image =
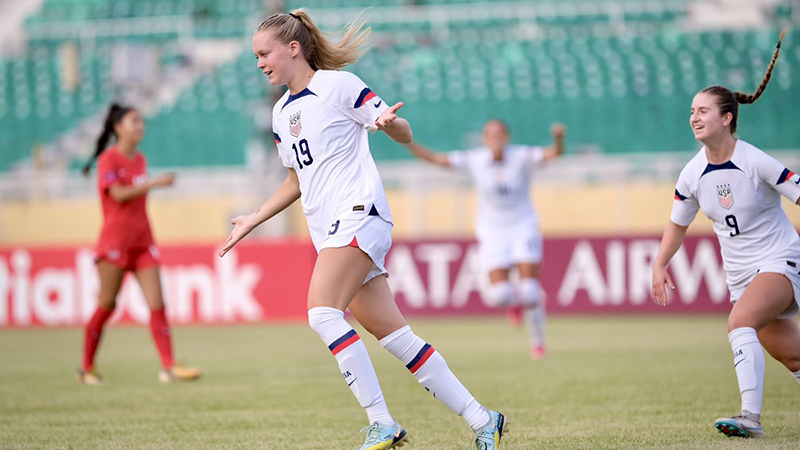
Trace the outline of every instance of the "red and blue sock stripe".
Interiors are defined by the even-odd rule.
[[[339,338],[331,344],[329,346],[330,351],[335,355],[344,350],[361,339],[355,331],[351,329],[348,333]]]
[[[409,371],[414,374],[419,370],[432,355],[436,351],[430,344],[426,343],[425,344],[413,359],[406,366]]]

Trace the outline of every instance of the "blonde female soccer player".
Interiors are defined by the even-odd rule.
[[[511,306],[514,302],[514,293],[509,276],[511,267],[516,267],[519,275],[518,289],[529,334],[531,358],[540,359],[546,354],[545,333],[545,300],[539,281],[539,267],[542,260],[542,239],[539,231],[538,218],[529,197],[531,174],[536,166],[559,157],[563,153],[566,130],[561,124],[552,125],[553,144],[550,148],[510,145],[510,134],[507,125],[499,120],[490,120],[484,126],[482,137],[483,146],[472,150],[437,153],[415,142],[405,145],[416,157],[439,166],[462,170],[468,173],[477,189],[479,201],[476,228],[480,258],[489,276],[489,295],[500,305]]]
[[[665,284],[674,290],[674,285],[665,268],[683,241],[686,231],[699,209],[712,220],[720,245],[733,307],[728,318],[729,337],[742,401],[741,412],[735,417],[718,419],[714,426],[727,436],[758,437],[764,435],[760,420],[765,368],[762,344],[776,360],[783,363],[800,383],[800,330],[797,319],[800,296],[800,238],[781,207],[781,195],[800,205],[800,177],[759,149],[739,139],[736,135],[739,104],[751,104],[760,97],[769,81],[780,50],[780,41],[761,84],[753,95],[749,95],[716,86],[703,89],[694,97],[691,107],[690,124],[695,136],[704,146],[682,171],[677,182],[671,219],[664,233],[660,250],[653,267],[653,295],[656,302],[665,306],[667,302]]]
[[[345,381],[368,416],[367,437],[361,449],[387,449],[401,446],[407,439],[406,432],[390,414],[366,349],[359,336],[343,317],[348,308],[363,327],[381,341],[381,345],[400,360],[428,391],[467,422],[475,430],[477,449],[497,449],[506,421],[502,414],[487,410],[477,402],[450,370],[441,355],[429,344],[415,335],[397,308],[387,282],[384,258],[391,245],[392,220],[381,180],[369,149],[367,128],[376,127],[396,142],[405,143],[412,139],[409,123],[396,115],[403,103],[389,106],[356,76],[338,69],[355,62],[360,55],[359,47],[370,34],[359,20],[351,22],[338,44],[327,40],[301,8],[289,14],[273,14],[259,26],[254,35],[253,48],[260,69],[274,86],[287,85],[288,90],[273,108],[273,129],[280,159],[289,172],[286,179],[274,194],[254,213],[233,219],[234,228],[220,253],[221,257],[257,226],[300,199],[318,257],[313,272],[307,300],[309,322],[335,357]]]

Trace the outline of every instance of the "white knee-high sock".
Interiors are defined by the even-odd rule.
[[[510,306],[514,304],[513,288],[509,281],[502,281],[498,282],[492,283],[487,287],[487,293],[488,295],[496,306]]]
[[[763,395],[765,368],[765,361],[762,348],[755,329],[748,327],[741,327],[729,332],[729,340],[733,351],[735,368],[742,400],[742,409],[760,415]]]
[[[797,372],[792,372],[793,377],[800,383],[800,371],[795,371]]]
[[[524,309],[524,316],[529,335],[530,342],[531,346],[545,346],[545,326],[546,314],[544,297],[542,294],[540,283],[538,279],[530,278],[522,278],[519,284],[519,290]]]
[[[308,311],[309,323],[333,354],[338,363],[341,372],[346,382],[361,406],[365,408],[371,425],[377,422],[387,426],[395,423],[388,410],[383,394],[366,348],[358,335],[344,318],[344,313],[338,309],[326,307],[315,307]]]
[[[430,345],[415,335],[409,326],[405,326],[380,340],[381,345],[388,351],[402,361],[423,387],[446,406],[463,418],[474,430],[478,430],[492,419],[486,409],[479,403],[475,399],[451,371],[442,356]]]

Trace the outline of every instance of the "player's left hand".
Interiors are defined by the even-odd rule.
[[[393,106],[383,111],[379,117],[375,122],[375,126],[380,130],[385,130],[393,122],[397,119],[397,111],[403,106],[403,102],[398,102]]]

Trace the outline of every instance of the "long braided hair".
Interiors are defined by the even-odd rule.
[[[756,90],[753,94],[748,94],[740,92],[734,92],[723,86],[715,86],[707,87],[699,92],[713,95],[717,97],[719,106],[723,115],[730,113],[732,114],[731,126],[731,133],[736,133],[737,128],[738,108],[738,104],[752,104],[761,96],[770,80],[780,52],[781,43],[787,31],[785,28],[780,35],[778,42],[771,61],[761,82]]]

